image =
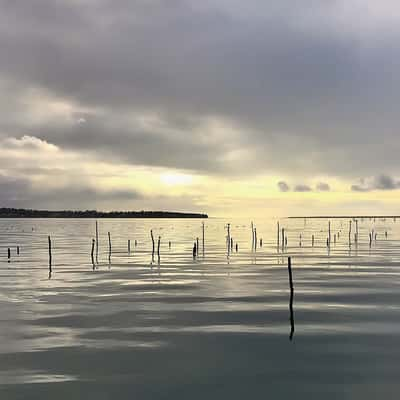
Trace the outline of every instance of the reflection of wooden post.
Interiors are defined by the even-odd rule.
[[[52,247],[51,238],[52,237],[48,236],[48,244],[49,260],[49,276],[51,275],[52,271]]]
[[[291,329],[289,338],[292,340],[294,332],[294,324],[293,305],[293,298],[294,292],[293,281],[291,265],[291,257],[288,257],[288,270],[289,276],[290,296],[290,304],[289,302],[290,317]]]
[[[95,268],[94,255],[95,243],[95,239],[92,239],[91,257],[92,264],[93,268],[94,271]]]

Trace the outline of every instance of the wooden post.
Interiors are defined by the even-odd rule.
[[[94,252],[95,246],[95,241],[96,243],[95,239],[92,239],[91,255],[92,267],[93,265],[93,270],[95,270]]]
[[[18,245],[17,247],[17,255],[21,254],[20,253],[20,249]]]
[[[279,250],[280,238],[280,225],[278,220],[277,225],[277,246]]]
[[[112,250],[111,239],[110,232],[108,232],[108,236],[109,248],[109,261],[111,258]]]
[[[51,277],[52,269],[52,247],[51,238],[52,237],[48,236],[48,244],[49,260],[49,278]]]
[[[349,247],[351,244],[351,234],[352,222],[350,219],[349,224]]]
[[[254,251],[258,250],[257,249],[257,232],[255,227],[254,229]]]
[[[230,235],[230,223],[228,223],[227,226],[227,244],[228,256],[230,253],[230,249],[231,245],[230,238],[231,240]]]
[[[331,244],[331,221],[329,221],[328,224],[328,246],[332,245]]]
[[[261,237],[260,239],[260,247],[262,247],[263,243],[263,241]]]
[[[313,234],[312,237],[312,247],[314,247],[314,239],[315,239]]]
[[[355,240],[357,244],[358,242],[358,235],[359,237],[358,232],[358,220],[355,221],[356,227]]]
[[[238,252],[238,243],[236,243],[236,252]]]
[[[196,241],[196,249],[197,249],[201,248],[199,246],[199,239],[197,236]]]
[[[290,296],[289,307],[290,315],[290,319],[291,329],[289,339],[292,340],[293,338],[295,328],[294,324],[293,303],[294,292],[293,281],[291,263],[291,257],[288,257],[288,270],[289,278]]]
[[[11,250],[9,247],[7,252],[8,256],[8,262],[10,262],[11,254]]]
[[[253,252],[254,246],[254,229],[253,220],[251,223],[252,239],[252,246],[251,248]]]
[[[197,252],[196,246],[196,242],[194,242],[193,249],[192,253],[193,251],[193,257],[195,260]]]
[[[128,253],[129,255],[131,251],[130,240],[131,239],[128,239]]]
[[[99,244],[99,240],[98,225],[98,221],[96,220],[95,228],[96,238],[95,237],[96,245],[96,263],[98,263]]]
[[[283,227],[281,231],[282,237],[282,250],[284,249],[285,239],[285,231]]]
[[[202,247],[203,255],[204,257],[205,249],[205,224],[203,220],[202,225]]]
[[[154,257],[155,248],[155,244],[154,239],[153,232],[151,229],[150,233],[152,242],[152,254]]]
[[[161,236],[159,236],[158,239],[157,251],[158,259],[158,263],[160,263],[160,248]]]

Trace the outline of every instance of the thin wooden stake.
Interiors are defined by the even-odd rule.
[[[92,267],[93,265],[93,270],[95,270],[94,252],[95,246],[95,241],[96,243],[95,239],[92,239],[91,255]]]
[[[295,328],[294,324],[293,303],[294,292],[293,281],[291,263],[291,257],[288,257],[288,270],[289,276],[290,296],[289,308],[290,314],[290,319],[291,329],[289,339],[292,340],[293,338]]]
[[[96,237],[95,239],[96,243],[96,263],[98,263],[99,246],[99,237],[98,226],[98,222],[96,219],[95,229]]]
[[[49,278],[51,277],[52,271],[52,245],[51,238],[52,237],[48,236],[48,244],[49,260]]]

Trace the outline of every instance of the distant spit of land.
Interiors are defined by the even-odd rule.
[[[332,216],[326,215],[328,216],[292,216],[287,218],[292,219],[375,219],[387,219],[400,218],[400,216],[398,215],[352,215]]]
[[[78,211],[71,211],[67,210],[61,211],[37,210],[28,209],[0,208],[0,218],[208,218],[208,214],[177,212],[155,211],[117,211],[103,212],[94,210]]]

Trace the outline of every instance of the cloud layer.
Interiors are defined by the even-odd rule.
[[[399,162],[398,105],[400,101],[400,80],[396,79],[400,69],[400,6],[392,1],[355,0],[319,1],[274,0],[269,2],[212,0],[149,1],[139,0],[60,0],[2,1],[0,17],[0,47],[6,56],[0,61],[0,138],[3,148],[11,149],[23,137],[35,138],[66,153],[89,158],[94,162],[137,167],[172,169],[218,177],[243,177],[266,174],[284,177],[293,182],[293,192],[330,191],[330,185],[323,183],[310,187],[302,183],[315,176],[327,176],[348,181],[386,171],[395,176],[400,174]],[[12,168],[12,155],[7,153],[8,168],[0,171],[9,178],[20,178],[17,164]],[[377,182],[367,185],[357,184],[351,189],[361,191],[390,186],[390,182]],[[94,185],[94,178],[88,174],[84,176],[87,191]],[[64,165],[64,179],[72,182],[74,175]],[[27,170],[23,178],[32,183],[36,178]],[[289,191],[289,186],[282,181],[278,190]],[[52,166],[59,167],[55,151]],[[123,194],[125,187],[112,192]]]

